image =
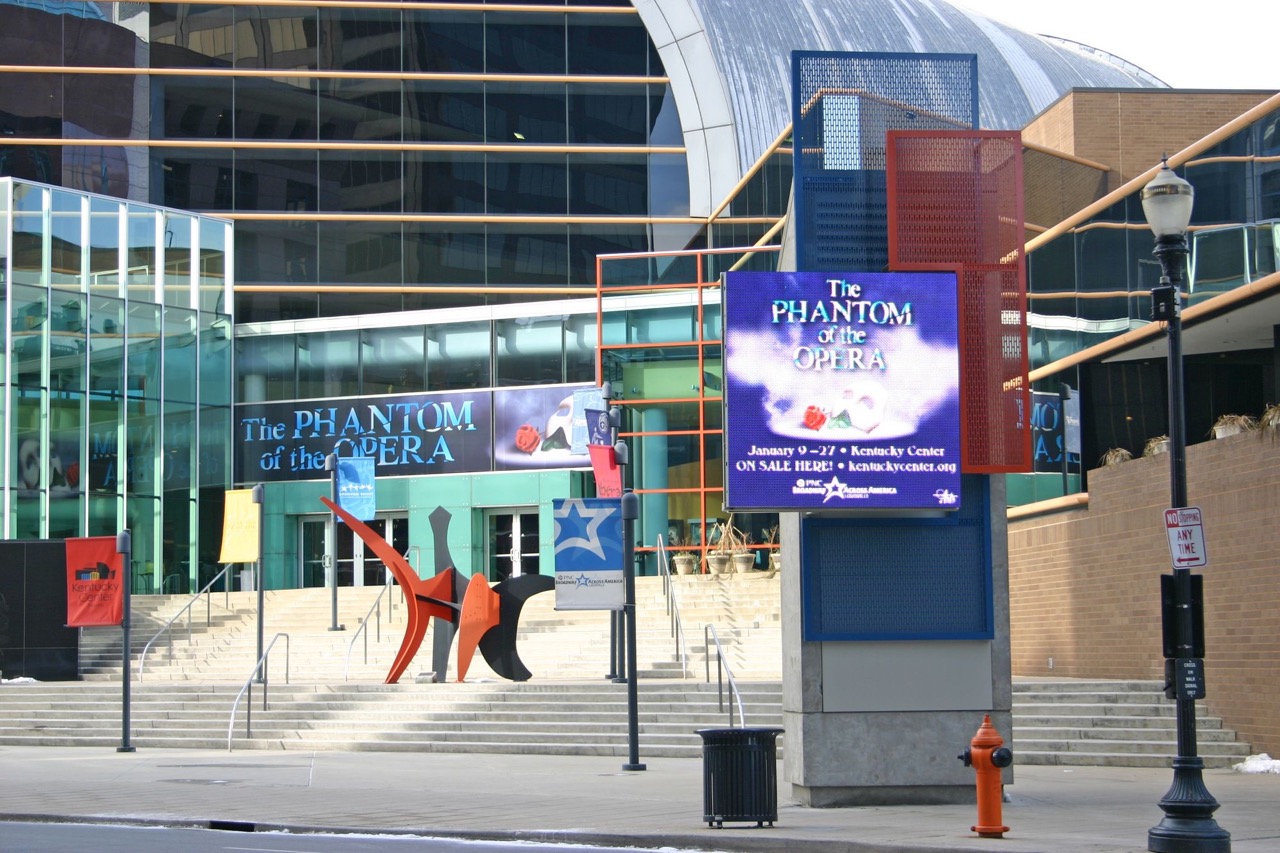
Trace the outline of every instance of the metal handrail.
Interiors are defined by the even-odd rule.
[[[732,699],[736,699],[741,727],[746,725],[744,708],[741,696],[728,663],[724,656],[723,650],[714,625],[707,624],[704,628],[704,648],[710,649],[710,643],[713,642],[716,650],[718,697],[718,709],[724,711],[723,682],[727,679]],[[710,654],[706,658],[706,682],[710,683]],[[729,705],[729,726],[733,728],[733,703]]]
[[[138,678],[141,683],[143,677],[146,657],[154,642],[162,635],[166,634],[172,626],[183,614],[187,615],[188,644],[192,644],[191,615],[191,608],[202,596],[209,592],[211,587],[221,578],[226,577],[224,607],[230,611],[229,600],[230,571],[232,564],[228,564],[216,575],[198,592],[192,596],[185,606],[166,622],[162,628],[146,643],[139,659]],[[211,625],[211,594],[206,602],[207,606],[206,615],[206,626]],[[168,660],[172,663],[173,655],[172,634],[168,633]]]
[[[383,598],[394,584],[391,577],[384,582],[384,588],[379,592],[370,608],[353,634],[348,644],[344,666],[344,681],[348,680],[350,659],[354,645],[357,639],[363,636],[364,640],[364,663],[368,664],[368,632],[366,631],[371,615],[376,616],[376,641],[381,642],[381,603]],[[392,597],[388,595],[388,616],[389,622],[391,617],[391,603]]]
[[[229,752],[233,750],[233,733],[235,718],[239,702],[246,692],[249,694],[249,701],[246,705],[246,738],[251,737],[252,693],[252,684],[261,676],[261,683],[263,687],[263,711],[267,710],[268,694],[268,661],[270,653],[276,641],[283,637],[286,643],[285,683],[289,684],[289,674],[290,642],[288,633],[276,633],[256,663],[253,671],[242,687],[233,703],[229,719],[227,745]]]
[[[681,664],[682,677],[688,678],[689,674],[688,658],[686,637],[681,620],[673,582],[672,582],[668,556],[663,537],[659,534],[656,538],[656,547],[658,555],[658,566],[665,598],[671,633],[676,643],[676,652]]]

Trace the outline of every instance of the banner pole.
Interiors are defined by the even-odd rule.
[[[256,505],[258,510],[257,555],[257,567],[254,577],[257,594],[257,653],[258,667],[256,677],[257,683],[265,683],[265,666],[263,662],[264,648],[264,580],[263,576],[264,564],[262,548],[263,538],[264,506],[264,485],[260,483],[253,487],[251,495],[252,502]]]
[[[123,596],[122,635],[122,732],[121,745],[117,748],[117,752],[134,752],[135,748],[130,744],[131,716],[131,593],[132,578],[131,555],[131,534],[128,528],[119,531],[116,540],[116,552],[122,556],[122,592]]]

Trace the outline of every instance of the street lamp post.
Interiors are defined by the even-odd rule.
[[[1185,411],[1180,309],[1183,271],[1189,251],[1186,238],[1194,197],[1193,187],[1169,169],[1166,158],[1157,176],[1143,188],[1141,196],[1145,216],[1155,238],[1154,252],[1161,264],[1160,284],[1152,290],[1152,320],[1167,322],[1168,425],[1172,509],[1187,507]],[[1203,784],[1203,760],[1197,755],[1195,700],[1180,684],[1175,687],[1177,754],[1172,762],[1174,776],[1172,786],[1158,804],[1166,816],[1148,832],[1148,850],[1154,853],[1230,853],[1230,836],[1212,817],[1219,805]],[[1174,666],[1165,669],[1180,679],[1182,661],[1192,662],[1198,645],[1193,615],[1192,579],[1190,569],[1173,567]]]

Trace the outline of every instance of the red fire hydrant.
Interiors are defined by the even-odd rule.
[[[988,714],[972,739],[969,747],[959,757],[965,765],[974,767],[976,774],[978,821],[971,829],[982,837],[991,838],[1001,838],[1010,828],[1002,824],[1002,769],[1011,765],[1013,758],[1011,750],[1003,746],[1004,740],[992,725]]]

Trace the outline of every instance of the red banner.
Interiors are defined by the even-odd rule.
[[[66,539],[67,599],[67,627],[121,625],[123,620],[123,584],[125,580],[121,556],[116,550],[116,536]]]
[[[596,492],[598,497],[607,498],[622,497],[621,470],[617,464],[614,447],[606,445],[588,445],[589,452],[596,483]]]

